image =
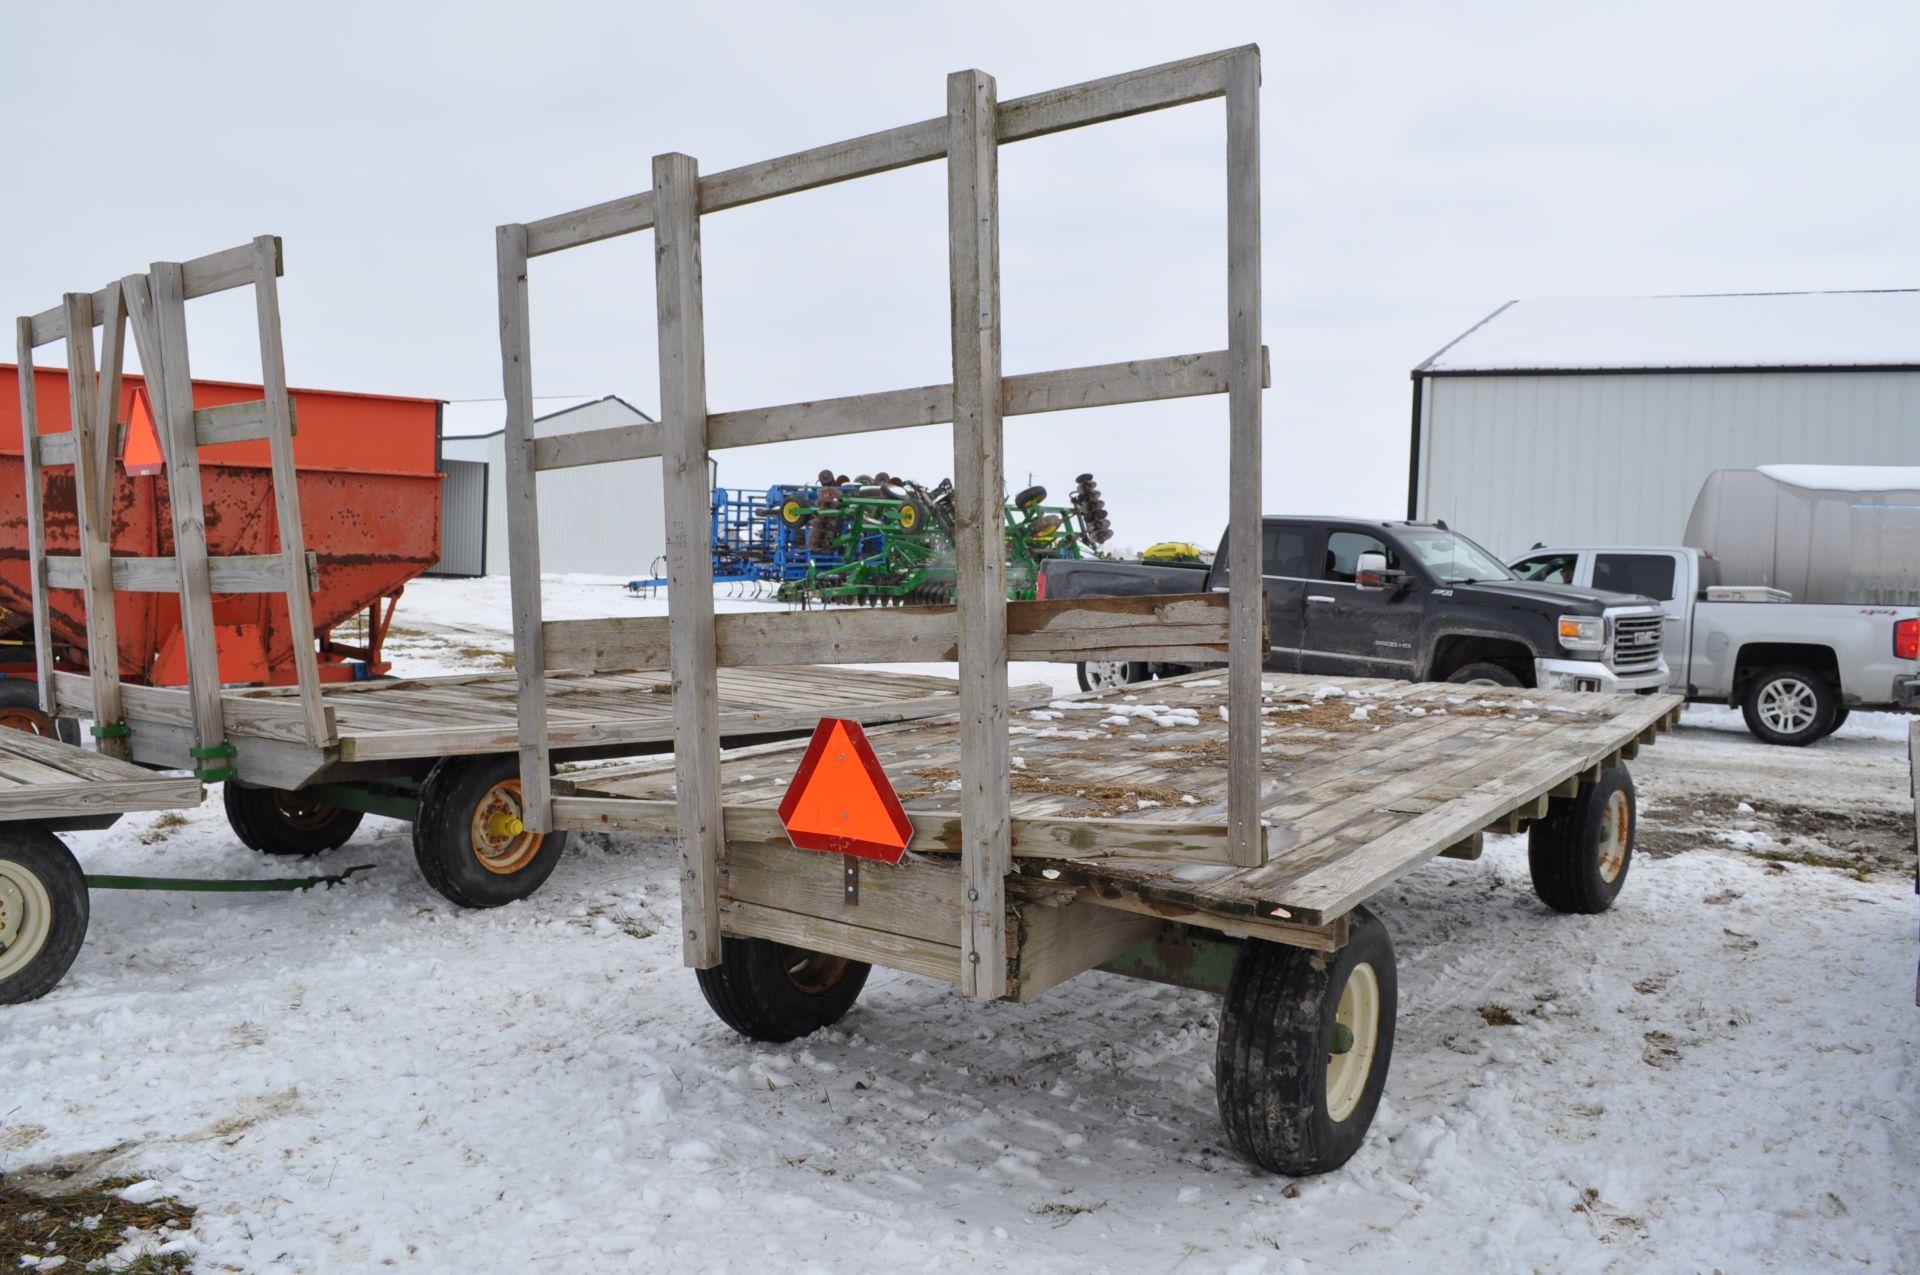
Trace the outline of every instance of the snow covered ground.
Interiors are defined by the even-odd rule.
[[[1527,888],[1524,838],[1496,838],[1478,863],[1436,862],[1378,898],[1401,959],[1401,1022],[1387,1095],[1367,1145],[1343,1172],[1296,1183],[1252,1172],[1224,1146],[1212,1099],[1216,1004],[1205,995],[1090,974],[1025,1005],[974,1006],[927,979],[877,971],[841,1028],[783,1048],[747,1043],[718,1024],[679,962],[673,858],[667,843],[627,837],[582,839],[532,900],[487,914],[455,910],[419,880],[404,825],[374,818],[330,863],[378,865],[343,888],[296,895],[96,894],[90,941],[65,984],[42,1002],[0,1010],[0,1173],[68,1166],[153,1178],[197,1207],[198,1271],[809,1271],[1554,1272],[1920,1270],[1920,1019],[1903,720],[1859,714],[1836,737],[1804,751],[1762,747],[1726,711],[1698,709],[1637,761],[1646,849],[1616,909],[1593,919],[1550,915]],[[286,873],[238,846],[213,802],[172,828],[153,815],[70,840],[90,870],[242,876]],[[500,580],[410,585],[396,645],[410,671],[467,666],[505,648],[505,588]],[[554,617],[658,610],[602,581],[560,580],[548,589]]]

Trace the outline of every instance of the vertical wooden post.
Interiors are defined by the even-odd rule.
[[[505,437],[506,491],[511,599],[518,701],[519,754],[523,820],[530,830],[545,833],[552,829],[545,677],[537,489],[533,452],[533,398],[526,228],[515,223],[497,229],[497,247],[500,335],[506,408]]]
[[[21,406],[21,425],[29,542],[28,551],[32,615],[40,705],[52,717],[57,711],[53,682],[53,653],[49,603],[47,595],[44,499],[38,451],[39,436],[31,319],[22,316],[16,323],[17,368]]]
[[[90,669],[98,726],[110,730],[122,724],[116,615],[111,566],[111,512],[100,507],[99,496],[103,486],[96,471],[98,450],[95,439],[98,385],[94,361],[91,296],[85,293],[67,293],[62,300],[67,334],[69,394],[75,474],[74,485]],[[128,751],[125,739],[117,735],[100,735],[100,750],[109,756],[124,757]]]
[[[216,632],[213,620],[204,510],[187,343],[183,272],[178,262],[155,262],[147,279],[150,296],[138,286],[126,290],[137,341],[143,330],[150,330],[152,351],[142,344],[141,359],[155,416],[156,433],[163,449],[176,560],[180,578],[180,608],[196,747],[206,753],[226,745]],[[150,303],[150,324],[142,323],[143,302]]]
[[[697,162],[677,152],[653,159],[657,311],[669,609],[684,958],[691,967],[709,968],[720,960],[719,862],[724,846],[719,777],[716,656],[711,561],[711,482],[709,470]]]
[[[1261,488],[1262,479],[1260,182],[1258,110],[1259,66],[1257,50],[1248,49],[1233,58],[1227,73],[1228,301],[1230,448],[1230,496],[1229,505],[1231,589],[1229,626],[1228,732],[1229,738],[1229,859],[1237,866],[1257,866],[1265,861],[1260,726],[1261,677],[1265,658]]]
[[[126,329],[126,304],[122,289],[111,287],[108,313],[101,318],[100,377],[97,405],[94,466],[100,485],[96,506],[111,525],[115,487],[114,477],[117,448],[119,405],[123,378]]]
[[[253,240],[255,301],[260,343],[267,435],[284,579],[290,639],[304,722],[310,742],[319,747],[334,742],[321,697],[306,553],[300,507],[277,291],[281,245],[277,236],[267,235]]]
[[[954,406],[953,420],[961,765],[962,865],[965,891],[962,945],[962,989],[970,998],[995,999],[1009,992],[1005,879],[1011,867],[1007,717],[1006,616],[997,205],[997,105],[995,80],[978,70],[952,73],[948,80],[948,176]]]

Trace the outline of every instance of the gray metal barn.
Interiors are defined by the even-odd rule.
[[[1713,471],[1783,464],[1920,465],[1920,290],[1621,298],[1563,298],[1509,302],[1414,370],[1408,516],[1440,519],[1507,556],[1536,544],[1680,544],[1697,492]]]

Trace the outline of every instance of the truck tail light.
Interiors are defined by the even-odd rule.
[[[1894,653],[1897,658],[1909,660],[1920,659],[1920,617],[1898,621],[1894,627]]]
[[[1043,567],[1037,575],[1035,582],[1035,599],[1043,601],[1048,597],[1047,578]]]

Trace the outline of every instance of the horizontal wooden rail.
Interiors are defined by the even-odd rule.
[[[221,704],[225,725],[230,734],[325,746],[338,739],[334,710],[329,706],[324,709],[325,739],[309,739],[304,707],[297,698],[254,698],[223,694]],[[186,687],[156,687],[121,684],[122,713],[137,735],[143,722],[170,728],[193,728],[193,708]],[[93,716],[94,710],[93,688],[89,676],[56,671],[53,676],[57,715]]]
[[[263,400],[251,400],[197,410],[193,412],[197,444],[203,447],[222,444],[264,440],[269,437],[268,404]],[[289,427],[296,434],[295,406],[289,400],[288,407]]]
[[[34,441],[41,466],[75,464],[74,434],[69,430],[56,433],[42,434]],[[125,432],[124,424],[116,422],[114,440],[110,455],[116,456],[120,454]]]
[[[1228,864],[1226,826],[1168,820],[1036,818],[1011,819],[1014,857],[1049,860],[1097,859],[1110,856],[1184,864]],[[679,834],[675,801],[557,795],[553,800],[555,827],[576,830],[614,829],[670,836]],[[959,854],[961,838],[959,813],[907,812],[914,831],[907,851],[928,854]],[[751,806],[726,806],[723,811],[726,839],[738,843],[787,842],[786,833],[775,810]]]
[[[1002,102],[998,107],[997,136],[1004,144],[1224,95],[1228,70],[1236,58],[1258,56],[1254,46],[1244,46]],[[699,182],[699,209],[702,215],[946,157],[947,119],[943,116],[712,174]],[[654,224],[653,196],[650,190],[526,223],[528,257],[539,256],[647,229]]]
[[[250,284],[254,278],[255,247],[250,243],[217,252],[181,264],[184,296],[188,300]],[[63,306],[57,306],[32,316],[32,345],[37,348],[67,336]],[[110,312],[113,296],[120,286],[116,281],[92,294],[93,326],[99,326]],[[284,275],[284,262],[280,239],[275,236],[275,275]]]
[[[1189,663],[1224,661],[1228,640],[1228,594],[1224,593],[1012,602],[1007,605],[1008,651],[1010,659],[1073,662],[1089,658]],[[716,657],[721,667],[944,661],[957,659],[958,613],[954,606],[918,606],[882,609],[835,609],[804,612],[719,614],[715,618]],[[542,626],[548,671],[601,671],[667,667],[669,652],[669,622],[663,617],[616,618],[547,622]]]
[[[1097,365],[1002,378],[1002,415],[1014,416],[1219,394],[1227,391],[1227,352],[1215,351]],[[712,414],[708,419],[709,450],[950,423],[953,411],[951,383]],[[535,439],[535,469],[542,471],[660,456],[662,431],[656,422],[643,423]],[[1266,350],[1262,347],[1262,384],[1271,384]]]
[[[208,559],[211,592],[215,594],[286,593],[284,560],[279,554],[216,556]],[[177,593],[181,590],[177,561],[171,557],[113,557],[112,562],[112,589],[117,592],[154,593]],[[81,558],[73,555],[47,555],[46,560],[46,582],[49,588],[81,589],[84,575]],[[316,553],[307,552],[308,591],[318,590]]]

